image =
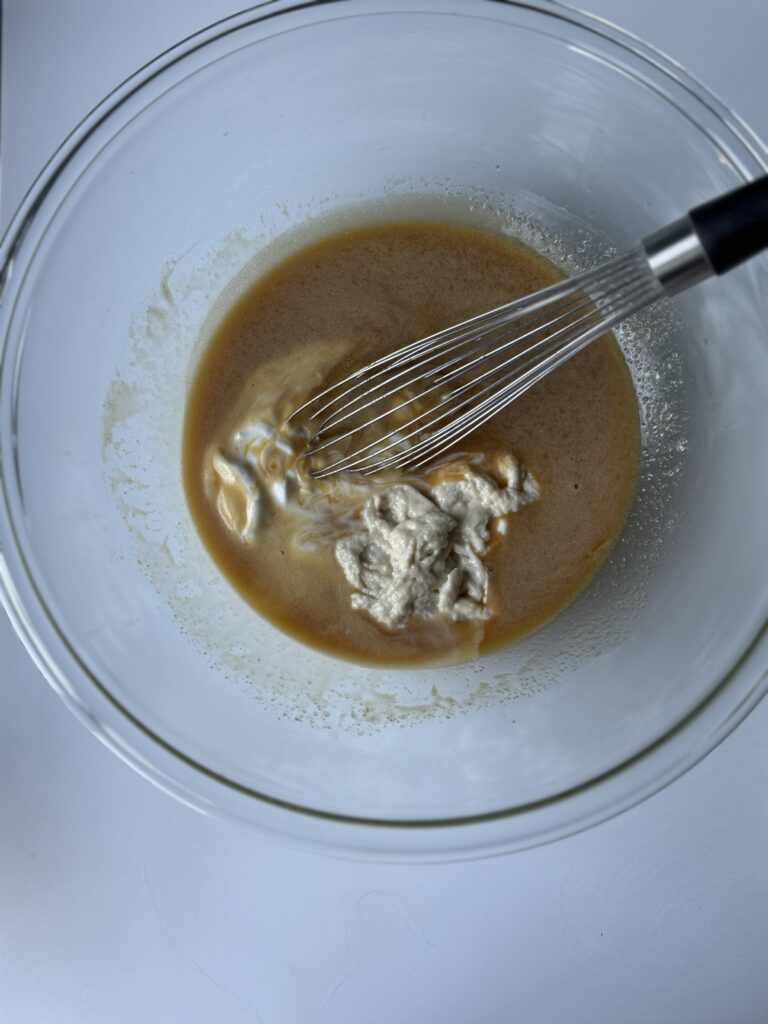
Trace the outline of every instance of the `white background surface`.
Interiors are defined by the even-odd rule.
[[[651,801],[587,833],[538,850],[481,863],[422,867],[347,864],[273,846],[225,824],[205,819],[161,794],[109,753],[78,724],[38,675],[0,612],[0,1023],[5,1024],[209,1024],[385,1024],[560,1024],[716,1024],[768,1021],[768,701],[697,768]],[[232,0],[6,0],[3,29],[3,224],[48,155],[81,116],[128,73],[179,38],[238,8]],[[767,2],[760,0],[583,0],[590,9],[626,26],[677,57],[739,111],[764,138],[768,135]]]

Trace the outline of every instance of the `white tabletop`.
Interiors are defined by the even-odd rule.
[[[618,1024],[739,1024],[768,1021],[768,701],[695,770],[643,805],[587,833],[523,854],[462,865],[399,867],[333,861],[274,846],[230,825],[206,819],[157,791],[106,750],[75,721],[34,668],[0,612],[0,1023],[5,1024],[239,1024],[250,1020],[269,1024],[465,1024]],[[175,40],[241,6],[231,0],[6,0],[3,33],[3,224],[49,153],[81,115],[126,74]],[[686,63],[766,137],[768,2],[758,0],[588,0],[591,9],[637,32]]]

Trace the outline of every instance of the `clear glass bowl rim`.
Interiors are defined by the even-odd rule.
[[[489,825],[579,798],[646,762],[716,703],[730,683],[760,651],[768,637],[768,623],[719,684],[688,717],[639,754],[582,786],[535,803],[465,818],[416,821],[350,817],[281,801],[243,786],[186,757],[124,708],[82,664],[46,607],[29,570],[27,581],[50,625],[104,701],[92,701],[66,678],[38,631],[7,566],[0,547],[0,598],[16,631],[39,670],[73,713],[110,749],[156,785],[199,810],[241,821],[274,835],[274,825],[255,822],[241,809],[202,795],[138,748],[146,740],[163,761],[176,761],[184,773],[189,770],[255,804],[332,827],[321,836],[292,836],[314,848],[345,855],[393,859],[444,860],[493,854],[534,846],[587,828],[639,803],[689,770],[736,728],[768,690],[768,672],[758,665],[757,676],[745,694],[690,755],[631,790],[558,826],[525,837],[485,836],[469,842],[428,844],[420,848],[387,843],[380,850],[375,839],[348,843],[348,828],[407,833],[449,831]],[[83,150],[94,132],[120,111],[121,106],[156,77],[202,48],[236,31],[282,15],[331,6],[358,5],[356,0],[267,0],[214,23],[165,50],[110,92],[73,130],[38,175],[11,220],[0,245],[0,311],[3,327],[10,318],[2,307],[13,309],[13,280],[24,277],[23,247],[47,196]],[[501,5],[535,12],[592,34],[674,83],[716,119],[726,135],[740,144],[762,173],[768,173],[768,148],[746,123],[676,61],[638,37],[604,19],[580,11],[557,0],[478,0],[488,17]],[[14,541],[15,531],[5,482],[6,468],[0,459],[0,512]],[[94,710],[94,702],[116,711],[133,740],[128,741]],[[8,333],[4,328],[0,341],[0,384],[7,369]],[[387,13],[418,13],[416,6],[388,7]],[[440,13],[439,7],[427,3],[425,13]],[[656,90],[668,103],[675,101]],[[28,263],[35,259],[34,245]]]

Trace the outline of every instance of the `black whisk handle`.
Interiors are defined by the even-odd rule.
[[[723,274],[768,247],[768,176],[764,176],[689,211],[689,216],[715,273]]]

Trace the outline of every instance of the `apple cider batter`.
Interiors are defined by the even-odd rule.
[[[280,263],[242,295],[219,326],[200,361],[188,401],[183,443],[183,471],[187,498],[196,525],[213,559],[246,600],[277,626],[331,654],[375,665],[410,664],[463,658],[521,638],[551,618],[576,596],[603,563],[622,529],[632,497],[639,463],[639,419],[631,378],[616,340],[610,335],[601,338],[464,441],[452,456],[420,477],[346,478],[313,483],[282,429],[283,421],[312,393],[389,350],[561,279],[555,266],[520,243],[476,228],[417,220],[356,227],[312,244]],[[399,572],[412,589],[406,592],[380,583],[381,566],[398,561],[388,540],[404,536],[416,545]]]

